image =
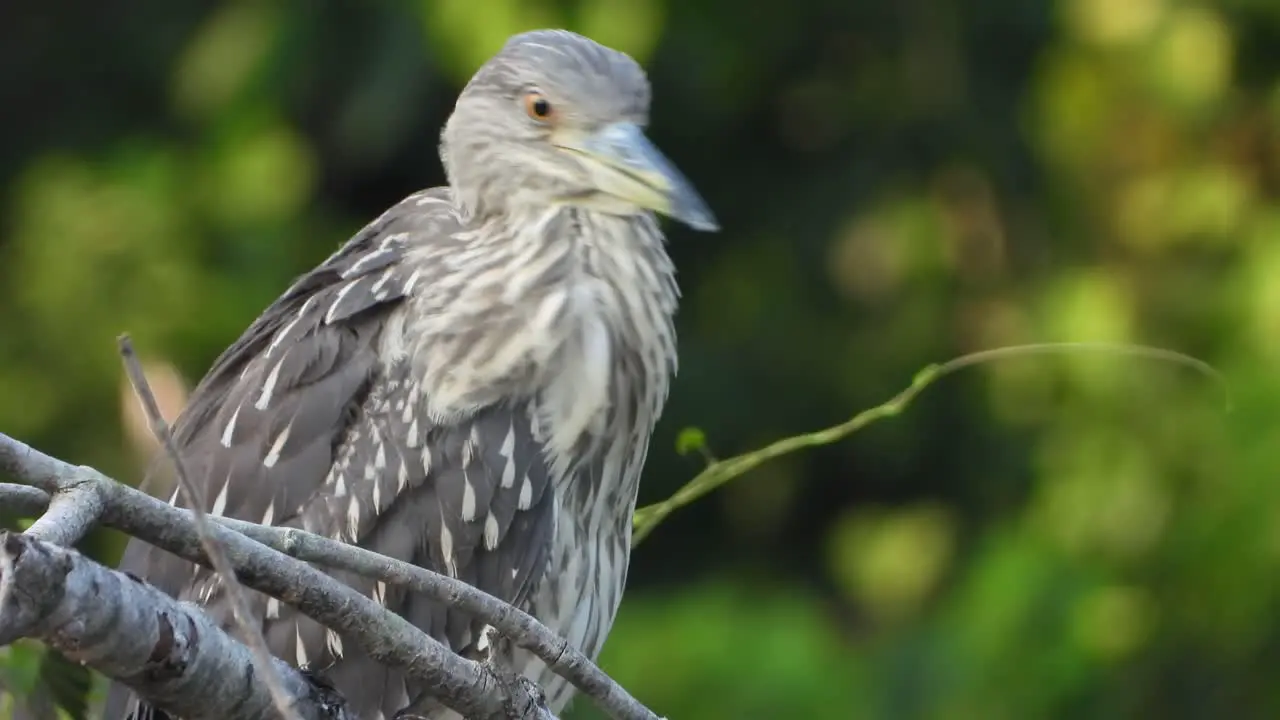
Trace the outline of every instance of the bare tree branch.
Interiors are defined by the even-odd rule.
[[[282,716],[288,720],[299,720],[272,662],[272,656],[259,627],[253,624],[246,596],[219,542],[214,538],[204,509],[206,501],[202,487],[191,482],[180,454],[136,355],[129,336],[125,334],[118,337],[118,345],[129,380],[140,402],[151,430],[173,464],[178,484],[192,511],[192,520],[207,557],[220,578],[231,602],[234,619],[246,644],[252,652],[255,664]],[[57,505],[56,496],[51,511]]]
[[[351,638],[379,662],[404,669],[407,674],[428,684],[445,705],[467,717],[485,720],[508,720],[513,717],[550,718],[544,703],[528,698],[511,699],[498,691],[503,687],[515,687],[516,683],[504,682],[499,669],[463,658],[418,630],[412,624],[327,574],[215,523],[210,533],[220,542],[243,584],[285,602],[323,624]],[[91,468],[70,466],[0,433],[0,470],[55,494],[60,484],[80,481],[91,475],[101,487],[104,501],[103,522],[190,561],[209,566],[188,513],[104,476]],[[511,715],[513,707],[532,708],[526,715]]]
[[[218,517],[211,520],[299,560],[348,571],[393,585],[399,585],[465,610],[493,627],[503,636],[542,659],[554,672],[566,678],[612,718],[619,720],[658,720],[658,716],[644,706],[582,653],[533,617],[472,586],[415,565],[294,528],[278,528]],[[40,513],[49,499],[42,493],[34,494],[25,486],[0,484],[0,504],[31,516]]]
[[[92,482],[76,482],[67,486],[53,495],[48,510],[27,530],[27,534],[62,546],[72,546],[85,536],[100,520],[104,507],[97,485]]]
[[[237,521],[227,521],[227,525],[281,552],[303,561],[345,570],[393,585],[403,586],[448,605],[462,609],[495,628],[500,635],[542,659],[552,671],[568,680],[611,717],[620,720],[658,720],[658,716],[642,704],[597,666],[585,655],[532,616],[472,586],[418,566],[297,529],[268,527]]]
[[[19,517],[38,517],[45,513],[50,504],[50,498],[48,494],[39,488],[9,483],[0,483],[0,508]]]
[[[102,566],[76,552],[27,535],[0,531],[0,646],[24,637],[37,638],[67,657],[128,683],[153,702],[189,720],[239,718],[268,720],[278,713],[263,683],[256,682],[249,650],[216,626],[211,618],[192,605],[178,602],[152,586]],[[343,720],[349,717],[338,693],[276,658],[272,661],[283,691],[304,720]]]
[[[280,552],[309,562],[346,569],[393,584],[401,585],[464,609],[491,625],[517,645],[537,654],[555,671],[571,681],[612,717],[621,720],[656,720],[658,716],[648,710],[575,649],[530,616],[462,582],[358,548],[293,529],[265,527],[223,518],[212,518],[218,538],[230,527]],[[105,486],[103,522],[195,562],[206,564],[197,542],[191,536],[188,513],[110,479],[89,468],[75,468],[0,433],[0,471],[5,470],[43,489],[57,488],[59,473],[63,477],[86,473]],[[247,585],[294,605],[321,622],[345,633],[353,621],[331,624],[329,612],[317,615],[298,600],[298,588],[308,581],[292,575],[283,582],[260,577],[242,565],[244,545],[232,541],[229,558]],[[0,485],[0,502],[31,515],[37,513],[43,501],[20,486]],[[379,650],[386,657],[400,657],[398,641],[394,650]],[[490,668],[484,678],[492,682],[498,678]],[[395,630],[402,620],[394,615],[396,622],[387,630]]]

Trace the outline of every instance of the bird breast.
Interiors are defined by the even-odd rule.
[[[540,367],[539,426],[545,429],[547,448],[553,458],[572,457],[576,446],[584,436],[599,437],[603,435],[610,405],[614,349],[614,336],[609,327],[605,299],[607,290],[600,280],[587,276],[563,288],[565,309],[561,328],[545,330],[561,341],[547,364]]]
[[[429,248],[413,259],[425,266],[444,269],[436,282],[422,283],[400,328],[423,385],[428,412],[436,422],[459,419],[491,404],[523,398],[536,400],[536,421],[551,458],[570,458],[580,454],[580,442],[603,434],[622,393],[640,391],[655,380],[665,396],[667,368],[656,368],[644,377],[628,378],[626,369],[642,366],[647,357],[665,365],[664,354],[674,356],[670,317],[674,304],[655,259],[666,260],[657,236],[659,254],[633,236],[635,225],[619,218],[595,218],[582,211],[560,208],[512,224],[521,229],[504,235],[482,228],[459,234],[460,242]]]

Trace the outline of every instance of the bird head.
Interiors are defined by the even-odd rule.
[[[645,136],[650,100],[649,82],[633,58],[569,31],[541,30],[516,35],[476,73],[461,94],[442,135],[441,153],[451,184],[461,204],[472,214],[567,205],[618,215],[634,215],[650,211],[665,215],[700,231],[718,230],[715,218],[690,182]]]

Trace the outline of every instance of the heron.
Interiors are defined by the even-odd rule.
[[[674,319],[680,294],[658,215],[702,231],[718,231],[716,218],[688,179],[646,138],[651,85],[632,57],[567,30],[537,30],[514,35],[467,83],[441,133],[440,154],[448,185],[414,192],[367,225],[318,266],[298,278],[213,364],[174,423],[173,436],[187,473],[203,490],[205,510],[213,515],[313,532],[449,575],[528,612],[589,657],[597,657],[614,621],[627,578],[632,517],[650,440],[678,366]],[[371,659],[357,644],[273,598],[247,590],[254,618],[274,655],[326,677],[361,718],[389,718],[430,705],[430,689]],[[475,652],[489,637],[484,623],[439,602],[350,573],[333,571],[335,576],[461,654]],[[119,566],[179,599],[194,602],[236,633],[226,586],[216,574],[134,539]],[[569,703],[575,689],[529,652],[507,646],[494,661],[538,683],[556,714]],[[106,717],[167,718],[120,685],[113,687]],[[457,717],[441,707],[422,717]],[[177,490],[169,502],[185,506]]]

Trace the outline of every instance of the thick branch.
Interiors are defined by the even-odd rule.
[[[249,650],[222,631],[196,606],[180,603],[151,586],[104,567],[71,550],[25,535],[0,531],[0,646],[24,637],[39,639],[71,659],[87,664],[130,685],[149,700],[189,720],[237,718],[269,720],[278,716],[264,684],[255,681]],[[339,696],[281,660],[273,659],[282,691],[303,720],[336,720],[349,717]]]
[[[510,697],[500,690],[520,685],[500,679],[497,669],[461,657],[364,595],[309,565],[271,549],[239,533],[215,524],[210,533],[226,549],[228,558],[244,585],[279,599],[360,644],[373,659],[390,666],[403,668],[408,675],[427,683],[444,704],[468,717],[487,720],[552,717],[540,699]],[[101,488],[104,505],[103,522],[183,558],[207,566],[199,536],[193,528],[188,513],[106,477],[91,468],[71,466],[0,433],[0,470],[53,494],[64,484],[92,476]],[[512,708],[531,708],[527,714],[513,715]]]

